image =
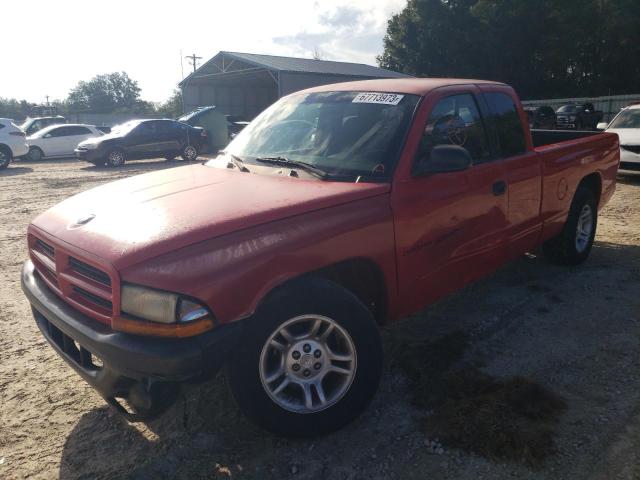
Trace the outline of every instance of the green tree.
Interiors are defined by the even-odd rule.
[[[32,107],[34,104],[30,103],[25,100],[18,100],[14,98],[4,98],[0,97],[0,118],[22,119],[28,116]]]
[[[176,118],[182,115],[183,112],[182,97],[181,91],[178,89],[174,89],[172,95],[164,102],[160,104],[157,108],[157,112],[167,117],[172,118]]]
[[[107,74],[98,75],[88,81],[81,81],[73,88],[68,97],[67,102],[72,111],[90,111],[96,113],[128,112],[143,113],[149,110],[153,110],[153,106],[149,102],[145,102],[140,99],[140,89],[136,81],[132,79],[124,72],[116,72]]]
[[[383,53],[378,59],[381,66],[419,76],[484,78],[511,83],[524,98],[560,96],[636,93],[640,88],[640,29],[640,2],[635,0],[511,0],[409,0],[405,9],[389,19]]]

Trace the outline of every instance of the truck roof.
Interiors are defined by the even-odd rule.
[[[506,86],[504,83],[491,81],[470,79],[440,78],[394,78],[390,79],[381,79],[357,81],[331,84],[314,87],[304,90],[304,93],[334,91],[362,91],[385,92],[412,94],[423,96],[435,89],[446,86],[476,84],[474,85],[487,84]]]

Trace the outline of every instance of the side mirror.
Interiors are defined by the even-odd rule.
[[[435,145],[432,149],[428,158],[421,158],[414,169],[414,173],[418,175],[444,173],[462,171],[467,169],[471,166],[472,162],[471,156],[465,148],[455,145]]]
[[[600,122],[599,124],[598,122],[596,129],[602,131],[607,129],[608,125],[606,122]]]
[[[43,138],[50,138],[53,136],[49,133],[48,133],[44,135]]]

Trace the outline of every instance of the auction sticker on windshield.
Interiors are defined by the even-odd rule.
[[[369,103],[378,104],[397,105],[403,99],[404,95],[389,93],[364,92],[357,94],[351,103]]]

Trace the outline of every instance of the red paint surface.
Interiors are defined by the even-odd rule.
[[[519,156],[476,165],[466,171],[412,178],[410,169],[431,108],[440,97],[460,92],[503,91],[519,102],[511,87],[488,82],[442,79],[403,79],[356,82],[318,87],[312,91],[379,91],[423,95],[391,184],[329,182],[249,174],[197,165],[150,173],[110,183],[68,199],[36,218],[29,232],[107,272],[112,279],[114,315],[119,315],[119,285],[124,281],[186,294],[206,302],[221,323],[248,317],[271,289],[292,278],[348,259],[365,259],[377,265],[384,279],[388,297],[388,319],[395,320],[492,271],[561,231],[576,187],[585,176],[596,172],[602,183],[601,208],[614,192],[619,155],[617,135],[604,134],[534,149],[527,127],[527,152]],[[496,180],[505,180],[509,188],[504,196],[493,196],[491,187]],[[73,228],[74,221],[91,212],[97,217],[85,226]],[[561,199],[557,194],[560,182],[567,182],[567,194]],[[527,126],[526,115],[519,106],[522,123]]]

